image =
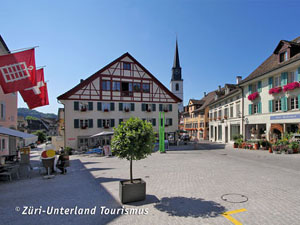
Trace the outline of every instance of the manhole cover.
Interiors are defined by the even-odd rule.
[[[248,197],[246,196],[245,195],[232,193],[233,194],[225,194],[221,196],[221,199],[228,202],[233,203],[243,203],[248,201]]]

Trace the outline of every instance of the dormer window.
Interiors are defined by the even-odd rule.
[[[286,61],[288,58],[288,52],[286,51],[279,54],[281,55],[279,57],[280,63]]]

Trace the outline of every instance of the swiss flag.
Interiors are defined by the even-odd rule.
[[[42,69],[36,70],[36,75],[37,85],[23,90],[24,91],[20,91],[20,93],[23,99],[27,104],[30,110],[31,109],[41,106],[48,105],[49,105],[48,94],[47,89],[47,85],[44,81],[44,74],[43,67]]]
[[[0,84],[5,94],[14,92],[22,90],[36,85],[36,75],[35,54],[34,49],[30,49],[25,51],[0,56]]]

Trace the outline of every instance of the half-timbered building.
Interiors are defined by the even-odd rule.
[[[76,148],[89,145],[90,146],[96,145],[90,137],[93,135],[103,131],[111,131],[123,121],[127,120],[131,117],[137,117],[151,122],[155,131],[158,131],[159,124],[159,112],[165,112],[165,129],[166,133],[174,133],[178,128],[178,103],[183,101],[170,91],[133,57],[128,52],[121,56],[97,72],[86,79],[81,81],[78,85],[57,98],[64,105],[65,111],[65,146]]]

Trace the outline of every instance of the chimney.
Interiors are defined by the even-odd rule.
[[[205,98],[207,94],[205,93],[207,92],[204,92],[204,96]]]
[[[236,79],[236,84],[239,84],[241,82],[242,78],[242,76],[237,76]]]
[[[221,85],[219,85],[218,88],[219,92],[221,92]]]

